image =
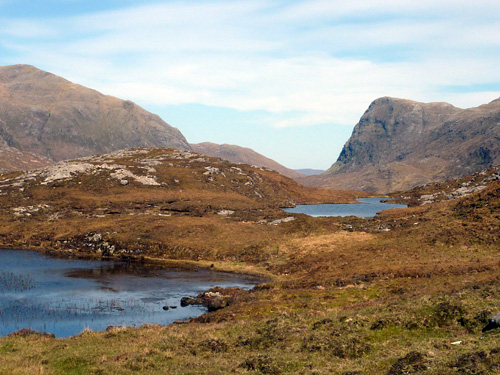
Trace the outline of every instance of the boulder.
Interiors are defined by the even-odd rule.
[[[483,328],[482,332],[485,332],[490,330],[495,329],[500,327],[500,313],[497,313],[489,318],[488,320],[488,324]]]
[[[223,288],[217,287],[209,290],[205,292],[199,294],[195,297],[183,297],[180,302],[181,306],[184,307],[191,305],[200,305],[206,307],[210,311],[215,311],[223,308],[228,306],[234,302],[235,297],[245,291],[239,288]]]

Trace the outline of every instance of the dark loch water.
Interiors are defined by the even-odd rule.
[[[35,330],[54,334],[58,337],[66,337],[78,334],[86,328],[93,330],[104,330],[109,326],[139,326],[146,323],[168,324],[177,319],[184,319],[201,315],[206,309],[196,306],[180,307],[180,299],[184,296],[191,296],[215,286],[250,288],[260,281],[255,278],[207,270],[193,270],[167,269],[159,266],[111,261],[78,260],[54,258],[34,252],[15,250],[0,250],[0,337],[24,328],[30,328]],[[163,310],[163,306],[176,306],[167,311]]]
[[[284,211],[291,213],[303,213],[313,217],[326,216],[354,216],[368,218],[374,217],[379,212],[387,209],[396,208],[404,208],[408,206],[402,204],[384,203],[380,202],[385,198],[360,198],[357,200],[361,203],[345,204],[328,204],[306,205],[298,205],[293,208],[285,208]]]

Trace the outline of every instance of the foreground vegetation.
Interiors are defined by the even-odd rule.
[[[133,328],[110,327],[106,332],[85,332],[69,339],[59,339],[25,331],[0,339],[0,374],[232,374],[236,373],[291,374],[496,374],[500,372],[500,329],[481,332],[490,316],[500,311],[499,237],[500,217],[500,181],[491,177],[481,190],[472,191],[455,199],[438,199],[423,206],[421,196],[433,194],[432,186],[402,194],[413,206],[407,209],[387,211],[372,220],[353,218],[311,218],[296,214],[296,220],[267,225],[281,216],[276,203],[254,200],[244,207],[244,198],[224,201],[215,211],[196,211],[207,205],[205,199],[185,210],[164,218],[153,213],[170,203],[156,191],[148,197],[147,188],[127,192],[144,198],[151,203],[149,215],[131,216],[125,199],[117,205],[119,213],[96,218],[92,213],[106,200],[94,193],[94,201],[102,200],[85,216],[64,211],[65,197],[56,207],[68,215],[45,227],[34,215],[13,217],[7,201],[3,201],[3,219],[9,229],[3,229],[5,245],[14,238],[8,231],[17,228],[17,242],[77,254],[79,239],[88,246],[81,248],[84,254],[103,255],[103,249],[115,246],[113,256],[140,256],[158,259],[196,260],[198,264],[268,275],[270,282],[238,295],[230,306],[182,324]],[[95,243],[85,239],[97,232],[106,236]],[[467,181],[449,183],[449,189],[457,189]],[[232,215],[217,215],[220,209],[235,210]],[[498,172],[492,169],[483,178],[494,175]],[[60,189],[69,189],[67,180]],[[436,193],[446,188],[438,185]]]

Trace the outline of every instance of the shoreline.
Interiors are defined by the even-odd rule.
[[[0,251],[4,250],[25,251],[32,251],[56,258],[90,260],[117,261],[160,265],[166,268],[196,269],[209,270],[220,272],[225,272],[245,276],[261,278],[263,282],[255,285],[263,284],[277,280],[278,276],[262,269],[257,269],[256,266],[251,265],[217,261],[201,260],[175,259],[160,258],[143,255],[143,256],[128,255],[106,256],[90,253],[75,253],[71,251],[64,251],[49,249],[44,249],[33,247],[13,247],[0,244]]]

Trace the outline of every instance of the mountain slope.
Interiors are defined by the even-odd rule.
[[[40,168],[51,164],[51,160],[38,155],[32,153],[19,151],[18,149],[4,145],[0,147],[0,173],[17,170],[24,170],[36,168]]]
[[[290,169],[263,155],[258,153],[251,149],[234,145],[224,144],[221,145],[207,142],[196,144],[191,144],[192,149],[197,152],[205,155],[222,158],[223,159],[228,160],[234,163],[241,163],[269,168],[274,170],[285,176],[292,178],[299,178],[305,176],[301,173]]]
[[[476,108],[460,109],[446,103],[421,103],[407,100],[384,97],[373,102],[355,127],[351,137],[345,145],[337,161],[323,175],[311,177],[301,181],[313,186],[385,192],[408,189],[418,185],[460,177],[500,164],[500,99]]]
[[[27,65],[0,66],[0,149],[10,148],[35,154],[52,162],[133,147],[168,147],[189,150],[190,146],[178,129],[171,127],[158,116],[148,112],[132,102],[105,95],[98,92],[70,82],[60,77]],[[16,169],[16,165],[8,164],[0,159],[0,169]]]

